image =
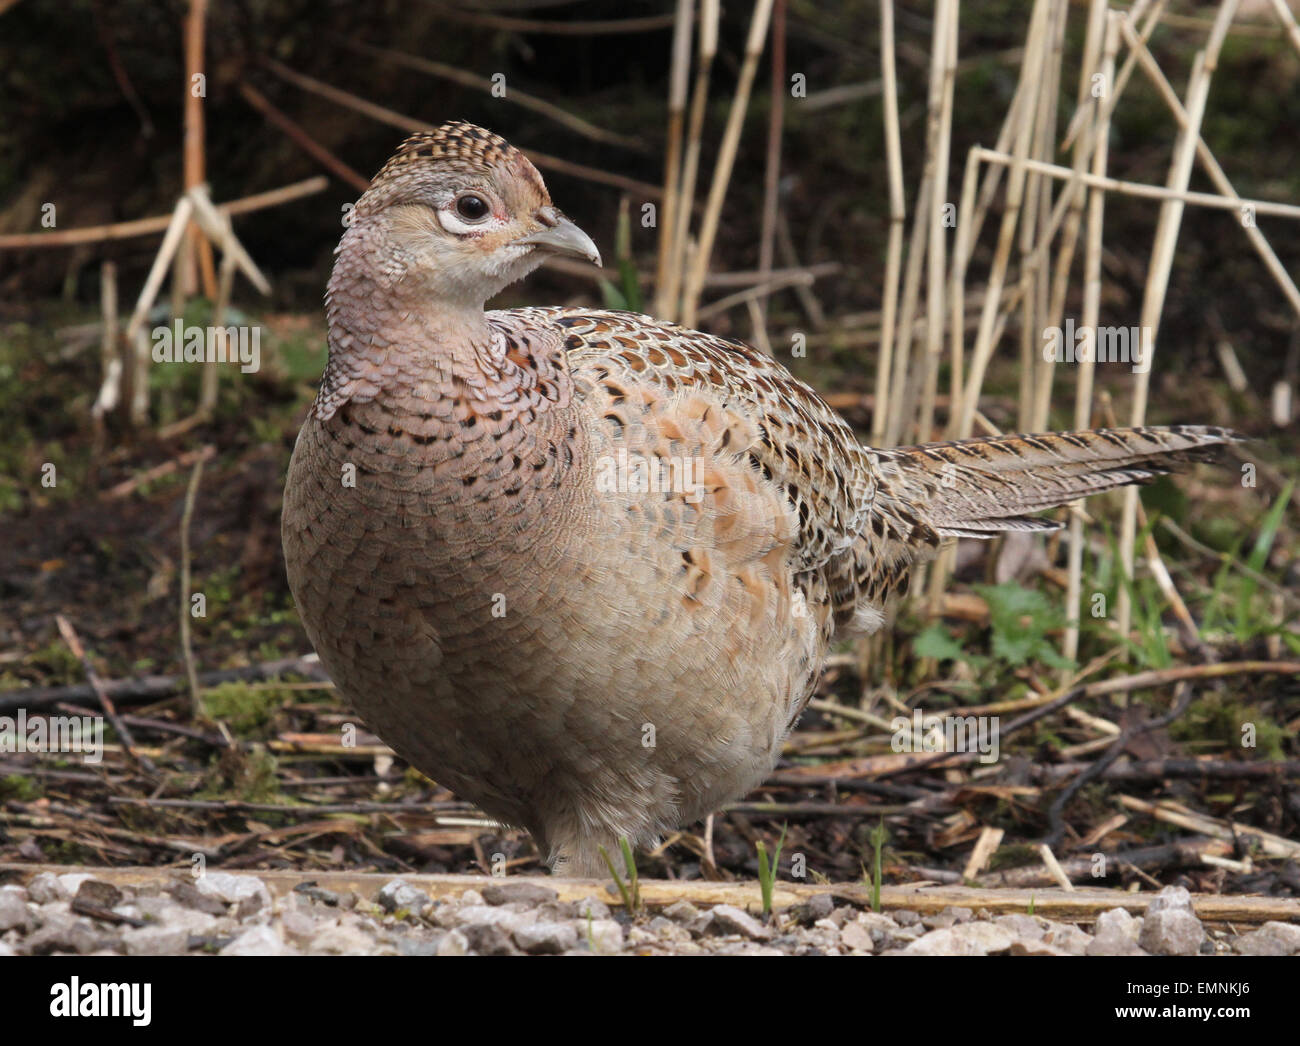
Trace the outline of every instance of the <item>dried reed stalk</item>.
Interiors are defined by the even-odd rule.
[[[1186,128],[1188,118],[1186,110],[1146,46],[1133,30],[1128,20],[1120,20],[1120,30],[1126,43],[1178,122],[1180,129]],[[1243,220],[1240,224],[1267,268],[1294,309],[1300,314],[1300,291],[1255,223]],[[1196,144],[1197,156],[1214,185],[1225,197],[1236,199],[1238,194],[1202,136],[1198,136]]]
[[[702,221],[698,245],[685,284],[682,321],[687,327],[694,325],[710,257],[717,234],[722,208],[729,185],[758,62],[768,30],[773,0],[757,0],[751,21],[738,83],[729,113]]]
[[[1023,103],[1016,135],[1014,158],[1007,178],[1007,196],[980,326],[972,356],[970,377],[957,425],[958,437],[971,435],[979,394],[995,345],[993,334],[998,319],[997,306],[1005,280],[1012,245],[1024,195],[1027,163],[1033,128],[1034,106]],[[1021,79],[1025,84],[1038,82],[1045,54],[1050,0],[1036,0],[1030,24]]]
[[[689,225],[694,203],[700,156],[703,124],[706,111],[710,75],[717,48],[718,28],[720,13],[719,0],[701,0],[700,32],[695,81],[692,93],[687,143],[682,165],[680,201],[671,230],[671,244],[662,300],[666,306],[659,313],[666,319],[677,319],[681,313],[681,286],[689,261]]]
[[[881,350],[877,368],[875,408],[872,415],[871,440],[876,445],[884,444],[889,408],[889,393],[898,300],[905,213],[895,53],[893,0],[881,0],[881,51],[885,144],[890,200],[890,224],[881,315]]]
[[[1184,206],[1184,200],[1172,199],[1162,203],[1139,323],[1145,345],[1144,369],[1136,375],[1130,423],[1139,426],[1145,422],[1151,367],[1156,346],[1156,340]],[[1237,6],[1237,0],[1222,0],[1206,48],[1196,54],[1188,86],[1187,123],[1176,143],[1167,188],[1185,193],[1189,182],[1212,76],[1217,64],[1219,52]],[[1134,577],[1137,489],[1125,489],[1119,537],[1122,569],[1128,578]],[[1127,587],[1121,585],[1117,599],[1116,616],[1119,635],[1126,638],[1131,622],[1131,603]]]
[[[1085,329],[1096,330],[1099,320],[1101,289],[1101,269],[1105,194],[1100,188],[1091,188],[1088,195],[1088,225],[1085,249],[1082,323]],[[1067,622],[1063,640],[1063,656],[1072,661],[1077,658],[1079,639],[1079,619],[1082,590],[1082,569],[1084,546],[1083,526],[1084,520],[1081,503],[1075,503],[1071,511],[1069,535],[1067,591],[1066,599]],[[1074,427],[1078,429],[1090,428],[1095,361],[1091,358],[1078,362],[1075,402]],[[1091,136],[1092,142],[1091,170],[1094,175],[1104,176],[1108,165],[1110,107],[1097,107]],[[1103,85],[1113,84],[1120,28],[1124,15],[1106,10],[1104,45],[1099,69]]]
[[[775,0],[772,18],[772,44],[770,106],[759,255],[760,282],[769,282],[773,264],[779,197],[779,183],[786,83],[786,30],[785,26],[786,0]],[[768,295],[752,300],[754,343],[770,354],[771,348],[766,330]]]
[[[667,145],[665,159],[663,200],[655,223],[659,231],[656,276],[656,312],[663,317],[670,314],[667,271],[672,259],[672,232],[675,227],[681,187],[681,152],[688,87],[692,32],[694,17],[694,0],[678,0],[672,39],[668,115]]]
[[[200,87],[204,82],[204,41],[208,0],[190,0],[185,26],[184,48],[186,71],[183,117],[183,183],[186,191],[205,183],[205,132],[203,100],[207,90]],[[215,296],[215,281],[210,278],[212,267],[211,246],[204,241],[192,222],[186,229],[185,243],[176,259],[179,277],[175,291],[182,300],[195,293],[197,286],[194,263],[199,263],[205,276],[205,290],[210,298]]]
[[[930,103],[934,108],[934,190],[931,195],[928,251],[926,352],[923,369],[921,399],[918,421],[918,442],[929,442],[934,428],[934,411],[939,364],[943,352],[947,253],[945,213],[949,206],[948,192],[951,131],[959,20],[959,0],[940,0],[936,11],[933,68]]]

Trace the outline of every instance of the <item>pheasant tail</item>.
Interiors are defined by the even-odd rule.
[[[1005,531],[1055,530],[1061,524],[1030,515],[1118,487],[1145,482],[1194,462],[1217,459],[1224,445],[1237,439],[1228,429],[1204,426],[1176,426],[1165,428],[1125,428],[967,439],[877,452],[883,477],[882,492],[907,504],[942,537],[988,538]]]

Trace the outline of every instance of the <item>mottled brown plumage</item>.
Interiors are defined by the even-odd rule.
[[[526,827],[557,866],[587,876],[601,870],[597,848],[625,835],[640,844],[714,810],[763,781],[811,692],[830,641],[880,628],[888,599],[905,585],[910,566],[948,537],[1051,527],[1029,514],[1167,471],[1232,438],[1222,429],[1184,427],[1016,436],[889,450],[864,448],[838,414],[775,361],[748,346],[643,316],[603,310],[539,307],[484,313],[483,302],[555,252],[599,259],[592,242],[555,209],[533,165],[500,138],[464,123],[407,141],[364,194],[342,239],[327,301],[330,357],[318,399],[299,436],[285,491],[283,536],[290,582],[307,632],[335,682],[377,732],[414,765],[501,820]]]

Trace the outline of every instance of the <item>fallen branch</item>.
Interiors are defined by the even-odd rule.
[[[1199,838],[1111,853],[1100,851],[1105,857],[1107,878],[1126,868],[1134,868],[1149,871],[1199,866],[1206,855],[1220,857],[1232,854],[1232,845],[1216,839]],[[993,888],[1026,887],[1051,884],[1056,881],[1048,869],[1041,864],[1030,865],[985,874],[973,879],[979,886]],[[1094,857],[1090,854],[1066,860],[1059,865],[1063,874],[1071,881],[1096,881]]]
[[[1209,817],[1195,812],[1169,800],[1151,803],[1133,796],[1120,795],[1120,802],[1126,808],[1151,815],[1158,820],[1228,842],[1250,839],[1257,840],[1261,851],[1265,856],[1281,858],[1300,858],[1300,844],[1250,825]]]
[[[200,686],[206,688],[233,682],[266,681],[285,675],[299,675],[328,683],[328,678],[315,655],[285,659],[238,668],[199,673]],[[189,682],[185,674],[166,676],[154,675],[116,680],[101,680],[102,693],[116,703],[149,703],[185,690]],[[25,709],[53,706],[61,702],[84,702],[98,699],[100,692],[89,684],[75,684],[66,686],[25,688],[0,692],[0,713]]]
[[[1198,778],[1217,781],[1243,780],[1258,781],[1300,780],[1300,760],[1241,762],[1226,760],[1204,760],[1181,758],[1137,761],[1109,766],[1100,776],[1106,780],[1135,782],[1175,778]],[[1048,766],[1036,766],[1031,771],[1036,780],[1047,783],[1072,777],[1089,769],[1095,763],[1066,763]]]

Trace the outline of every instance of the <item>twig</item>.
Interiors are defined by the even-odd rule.
[[[146,139],[151,139],[155,132],[152,120],[129,77],[122,61],[114,39],[112,31],[104,15],[103,0],[92,0],[91,11],[97,35],[104,49],[111,70],[122,94],[134,111],[140,123],[141,136]],[[13,5],[0,5],[0,13],[3,13],[4,7]]]
[[[205,458],[200,456],[195,463],[187,489],[180,525],[181,568],[179,589],[180,595],[180,628],[181,648],[185,663],[191,701],[191,714],[196,721],[202,718],[203,711],[197,673],[191,639],[191,565],[190,526]]]
[[[1211,838],[1194,838],[1155,846],[1143,847],[1105,854],[1108,877],[1125,869],[1137,872],[1197,866],[1206,854],[1221,856],[1231,852],[1231,845]],[[990,888],[1020,888],[1054,883],[1059,881],[1040,863],[980,875],[975,881],[977,886]],[[1095,881],[1096,868],[1094,854],[1070,858],[1058,866],[1068,881]]]
[[[1240,840],[1253,839],[1258,841],[1261,852],[1270,857],[1287,858],[1300,858],[1300,843],[1286,839],[1250,825],[1208,817],[1187,809],[1179,804],[1169,801],[1151,803],[1133,796],[1120,795],[1120,802],[1126,808],[1148,814],[1164,822],[1234,843]]]
[[[1276,781],[1300,779],[1300,760],[1271,760],[1251,762],[1181,758],[1135,761],[1107,767],[1099,776],[1106,780],[1137,782],[1178,778],[1200,779],[1208,781]],[[1032,773],[1035,779],[1051,782],[1082,773],[1095,766],[1095,762],[1083,763],[1067,763],[1034,767]]]
[[[149,777],[157,777],[157,769],[147,756],[136,753],[131,733],[118,714],[114,703],[94,668],[87,653],[70,621],[61,614],[56,614],[55,619],[59,632],[69,649],[82,665],[90,687],[114,730],[121,739],[125,753],[134,764]]]
[[[363,192],[368,188],[369,180],[344,162],[331,151],[320,143],[248,82],[242,80],[239,84],[240,94],[244,99],[304,151],[338,178],[358,191]]]
[[[187,194],[206,182],[206,163],[204,101],[207,93],[200,85],[205,82],[204,48],[208,0],[189,0],[185,21],[184,40],[185,71],[183,105],[183,185]],[[184,300],[196,292],[195,262],[199,262],[205,276],[205,292],[211,299],[215,294],[215,280],[209,277],[212,270],[211,244],[204,241],[196,224],[192,220],[187,227],[184,246],[177,256],[177,272],[176,291]],[[174,310],[178,316],[184,309]]]
[[[148,415],[149,405],[148,373],[150,360],[148,339],[136,337],[143,333],[143,323],[156,298],[168,268],[182,244],[193,208],[191,198],[183,195],[177,202],[171,221],[127,325],[125,339],[132,359],[130,416],[132,424],[143,427]]]
[[[994,853],[1000,845],[1005,833],[1004,829],[986,826],[981,829],[980,834],[961,874],[961,881],[973,880],[986,866]]]
[[[1181,716],[1190,704],[1194,690],[1186,681],[1178,683],[1173,706],[1168,713],[1155,719],[1139,722],[1123,730],[1102,755],[1085,771],[1073,779],[1053,802],[1048,813],[1050,830],[1042,845],[1050,847],[1059,846],[1065,833],[1064,809],[1083,786],[1103,774],[1125,751],[1134,738],[1169,725]]]
[[[457,22],[524,34],[544,34],[586,36],[639,33],[667,28],[674,24],[674,16],[669,14],[601,20],[552,21],[503,16],[489,13],[473,11],[437,4],[441,17]]]
[[[101,337],[101,386],[92,408],[92,416],[97,426],[101,426],[104,415],[113,410],[118,404],[123,367],[119,341],[121,333],[118,318],[118,297],[115,262],[106,259],[101,266],[101,308],[103,316],[103,327]]]
[[[714,315],[719,314],[737,305],[758,300],[765,300],[773,293],[792,286],[810,286],[815,282],[814,277],[808,272],[794,272],[759,284],[731,294],[700,308],[695,321],[700,322]]]
[[[202,673],[198,676],[201,687],[208,688],[228,683],[270,679],[289,674],[320,678],[328,686],[323,669],[313,654],[305,657],[290,658],[243,667]],[[101,683],[102,692],[115,702],[150,703],[187,689],[188,679],[185,675],[160,676],[154,675],[117,680],[108,680]],[[84,702],[99,697],[100,690],[90,684],[75,684],[66,686],[25,688],[0,692],[0,713],[24,708],[48,707],[65,701]]]
[[[1038,720],[1080,699],[1100,697],[1194,680],[1225,678],[1237,675],[1264,674],[1300,675],[1300,661],[1243,661],[1191,666],[1180,666],[1143,672],[1071,688],[1035,707],[1000,729],[1000,739],[1004,741]],[[890,774],[925,770],[938,765],[953,767],[967,764],[979,758],[979,752],[950,753],[946,752],[881,772]],[[964,709],[963,714],[977,714],[975,709]]]
[[[236,265],[262,294],[270,294],[270,284],[234,234],[228,217],[219,212],[209,199],[207,185],[200,185],[187,190],[186,196],[193,204],[195,219],[211,242],[219,244],[224,254],[232,254]],[[212,293],[215,298],[215,286]]]
[[[174,215],[161,215],[105,225],[51,231],[42,233],[21,233],[0,236],[0,249],[15,249],[58,246],[73,246],[88,243],[99,243],[152,235],[165,232],[174,219]],[[227,215],[241,215],[286,203],[323,191],[330,184],[324,176],[316,176],[305,180],[217,205],[217,209]]]
[[[1046,843],[1038,845],[1038,852],[1051,878],[1064,890],[1068,892],[1074,892],[1074,887],[1060,865],[1050,847]]]
[[[1300,606],[1300,596],[1262,573],[1255,570],[1228,553],[1217,550],[1198,541],[1167,516],[1160,518],[1160,524],[1182,543],[1205,556],[1222,564],[1226,563],[1261,586],[1268,588],[1270,592],[1295,606]]]
[[[1189,118],[1187,112],[1142,39],[1135,33],[1127,19],[1119,19],[1118,23],[1128,46],[1178,122],[1181,132],[1186,130]],[[1296,312],[1300,314],[1300,291],[1263,234],[1254,222],[1238,221],[1240,225],[1268,270]],[[1218,191],[1228,198],[1236,198],[1238,194],[1202,136],[1198,134],[1195,143],[1197,157]]]
[[[206,445],[200,449],[183,452],[175,458],[145,470],[115,485],[102,493],[100,497],[106,500],[118,499],[129,495],[140,487],[193,464],[198,460],[211,458],[215,453],[215,446]]]
[[[973,350],[965,398],[954,429],[958,437],[970,436],[973,428],[974,416],[987,368],[996,345],[997,303],[1001,295],[1024,196],[1027,171],[1032,163],[1028,158],[1032,137],[1034,110],[1027,96],[1021,105],[1020,124],[1016,133],[1014,154],[1007,157],[1009,168],[1005,205],[978,333]],[[1049,8],[1048,0],[1037,0],[1032,17],[1021,75],[1022,84],[1037,83],[1047,48],[1043,42],[1046,37]]]
[[[331,34],[337,43],[348,49],[401,66],[493,95],[495,85],[491,80],[446,63],[430,60],[393,49],[375,46],[347,37]],[[588,139],[640,152],[648,152],[648,147],[639,139],[600,128],[552,103],[510,85],[504,96],[505,99],[556,123]]]

